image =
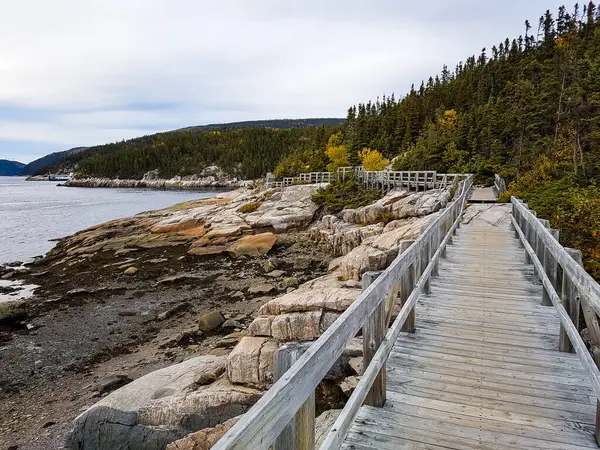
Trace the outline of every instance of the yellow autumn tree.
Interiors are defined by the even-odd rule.
[[[349,164],[349,154],[347,148],[343,145],[337,145],[333,146],[328,146],[325,153],[331,162],[327,166],[327,170],[330,172],[335,172],[339,167],[348,166]]]
[[[457,121],[458,115],[457,111],[453,109],[449,110],[444,111],[443,116],[439,121],[441,126],[446,129],[452,129]]]
[[[379,171],[384,169],[389,163],[378,150],[373,150],[369,148],[363,148],[359,153],[358,151],[358,156],[364,169],[368,171]]]

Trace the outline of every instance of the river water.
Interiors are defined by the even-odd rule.
[[[26,261],[37,255],[43,255],[55,245],[50,240],[70,235],[85,228],[111,220],[136,214],[140,212],[163,208],[186,200],[214,197],[215,191],[165,191],[141,189],[81,188],[58,187],[55,182],[27,182],[22,177],[0,177],[0,263],[16,261]]]

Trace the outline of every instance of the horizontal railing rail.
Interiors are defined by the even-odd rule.
[[[418,239],[396,258],[392,263],[377,279],[367,286],[356,300],[305,352],[275,383],[264,395],[224,436],[213,448],[218,450],[233,449],[268,449],[278,438],[313,394],[315,389],[342,354],[347,345],[362,327],[363,331],[364,365],[364,375],[357,389],[346,407],[337,427],[327,442],[335,447],[342,439],[358,408],[367,397],[367,404],[380,407],[385,401],[385,363],[394,337],[408,318],[414,322],[414,305],[421,292],[429,292],[429,277],[437,275],[438,262],[457,227],[472,183],[472,176],[468,175],[459,185],[453,200],[425,227]],[[399,291],[402,308],[390,331],[386,332],[393,305],[389,300],[395,301]]]
[[[600,371],[598,367],[600,363],[600,328],[597,315],[599,310],[600,286],[582,267],[581,252],[563,247],[559,242],[558,230],[549,229],[549,221],[537,218],[535,211],[530,210],[527,204],[512,196],[511,201],[513,209],[512,225],[526,252],[526,262],[534,265],[534,277],[540,281],[543,287],[542,305],[554,306],[560,318],[559,349],[564,352],[575,351],[579,357],[589,379],[597,399],[596,425],[595,434],[596,441],[600,446]],[[587,348],[579,332],[579,314],[582,310],[592,347],[592,354]]]

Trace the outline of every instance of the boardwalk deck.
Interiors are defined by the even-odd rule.
[[[524,254],[509,228],[509,208],[504,205],[473,205],[466,212],[463,226],[447,251],[447,258],[440,263],[439,276],[431,281],[431,294],[421,296],[417,305],[417,329],[415,334],[400,333],[387,363],[387,401],[383,408],[363,406],[344,442],[343,449],[375,449],[565,449],[598,448],[594,438],[596,397],[577,354],[558,352],[559,321],[555,308],[541,306],[542,286],[534,283],[533,269],[525,263]]]
[[[485,188],[474,188],[470,197],[469,202],[476,203],[492,203],[496,201],[498,197],[497,198],[496,192],[493,187],[489,187]]]

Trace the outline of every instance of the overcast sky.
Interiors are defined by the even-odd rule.
[[[508,37],[523,34],[525,18],[537,25],[537,18],[548,8],[555,12],[562,2],[550,0],[503,1],[455,0],[404,1],[400,0],[211,0],[2,0],[0,19],[0,157],[28,162],[47,153],[77,146],[88,146],[192,125],[275,118],[345,117],[348,106],[394,92],[399,96],[421,80],[439,72],[444,63],[453,69],[457,62]]]

